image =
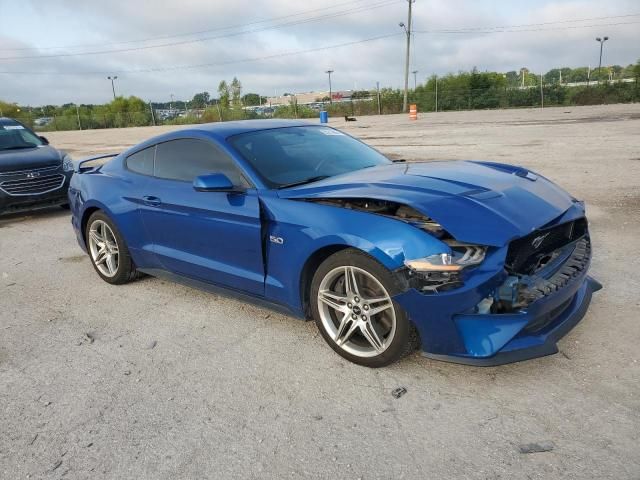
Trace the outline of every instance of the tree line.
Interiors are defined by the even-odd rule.
[[[416,104],[421,112],[439,111],[571,105],[587,105],[636,102],[640,101],[640,60],[635,64],[624,67],[616,65],[591,72],[585,67],[552,69],[542,75],[525,69],[503,73],[472,70],[440,76],[432,75],[409,92],[409,101]],[[119,97],[104,105],[77,104],[25,106],[0,101],[0,116],[10,116],[42,130],[96,129],[169,124],[201,123],[272,116],[278,118],[312,118],[318,116],[318,110],[297,103],[296,95],[289,95],[289,103],[262,112],[245,108],[267,104],[267,98],[256,93],[242,93],[242,83],[235,76],[230,82],[223,80],[218,83],[216,98],[206,91],[197,93],[188,101],[155,102],[149,103],[135,96]],[[404,93],[401,89],[383,88],[378,91],[363,90],[352,92],[351,101],[330,103],[328,97],[318,99],[333,116],[401,113]],[[158,111],[180,111],[180,115],[159,116]],[[590,82],[577,87],[566,84]]]

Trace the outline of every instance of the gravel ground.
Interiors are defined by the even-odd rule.
[[[403,116],[362,117],[356,122],[331,121],[391,156],[409,159],[487,159],[521,164],[548,176],[588,203],[595,253],[591,274],[604,284],[583,321],[560,342],[561,354],[497,368],[477,368],[430,361],[416,354],[386,369],[372,370],[346,363],[326,346],[312,323],[149,277],[119,288],[102,283],[75,242],[67,211],[52,210],[0,218],[0,479],[35,478],[108,479],[295,478],[459,478],[482,479],[587,478],[640,479],[640,366],[638,313],[640,305],[640,105],[614,106],[535,110],[458,112],[422,115],[416,123]],[[134,129],[50,133],[51,144],[70,150],[74,156],[117,151],[164,129]],[[390,393],[399,386],[408,392],[397,400]]]

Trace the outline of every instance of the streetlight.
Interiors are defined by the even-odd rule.
[[[329,86],[329,96],[330,104],[332,104],[332,89],[331,78],[331,74],[335,71],[331,70],[328,70],[324,72],[328,74]]]
[[[115,89],[114,82],[118,77],[116,76],[108,76],[107,79],[111,81],[113,94],[114,100],[116,99]]]
[[[417,86],[417,75],[418,71],[416,70],[415,70],[411,72],[414,76],[414,90],[416,90]]]
[[[606,36],[602,38],[598,37],[595,40],[600,43],[599,68],[598,66],[598,83],[600,80],[600,73],[602,61],[603,46],[604,42],[608,40],[609,38],[610,37]]]

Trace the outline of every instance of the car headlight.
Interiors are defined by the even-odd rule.
[[[74,166],[71,158],[69,155],[65,155],[63,158],[62,162],[63,170],[67,172],[73,171],[74,170]]]
[[[416,272],[458,272],[467,267],[479,264],[484,260],[486,253],[486,247],[481,246],[456,243],[451,243],[452,253],[441,253],[417,259],[407,260],[403,263],[410,269]]]

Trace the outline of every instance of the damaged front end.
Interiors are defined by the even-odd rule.
[[[556,342],[582,319],[590,303],[592,293],[600,289],[601,285],[587,275],[591,258],[591,245],[586,218],[580,217],[564,223],[534,231],[529,235],[513,241],[502,252],[504,259],[502,276],[496,276],[485,285],[499,279],[471,308],[453,310],[456,300],[460,306],[482,290],[459,290],[443,297],[440,305],[451,310],[453,326],[462,343],[448,346],[449,352],[433,343],[424,346],[424,355],[437,359],[482,366],[498,365],[556,353]],[[415,313],[418,304],[414,298],[407,294],[408,303],[400,302]],[[445,326],[444,313],[440,319]]]
[[[574,278],[588,270],[591,256],[591,246],[586,218],[583,217],[551,228],[538,230],[529,235],[511,242],[506,255],[505,270],[509,274],[503,283],[477,305],[476,313],[512,313],[524,309],[533,302],[562,289]]]
[[[464,284],[464,270],[482,263],[485,258],[488,247],[460,242],[455,239],[443,228],[441,224],[424,214],[409,206],[390,201],[370,199],[348,199],[331,198],[308,200],[321,204],[334,206],[371,213],[388,217],[404,222],[424,231],[444,244],[443,252],[417,259],[407,259],[404,263],[404,267],[396,272],[401,280],[410,288],[414,288],[425,294],[434,294],[458,288]]]
[[[509,242],[484,245],[464,242],[464,234],[458,239],[448,232],[447,227],[413,207],[386,200],[324,198],[308,201],[381,215],[410,224],[437,240],[421,258],[405,257],[402,265],[394,271],[395,279],[406,288],[393,298],[406,312],[419,331],[424,355],[441,360],[484,366],[502,364],[555,353],[557,340],[567,333],[584,315],[590,302],[592,293],[602,287],[587,275],[591,257],[591,244],[583,205],[577,201],[561,215],[544,226]]]

